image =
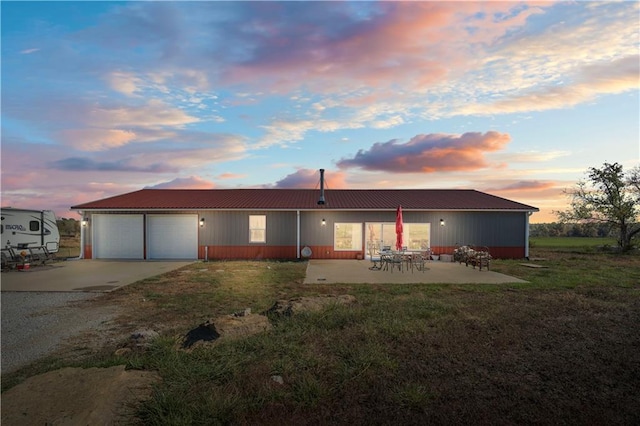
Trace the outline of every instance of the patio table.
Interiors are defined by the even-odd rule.
[[[407,270],[411,269],[412,274],[415,266],[414,263],[415,255],[423,255],[423,261],[421,263],[423,268],[422,271],[424,272],[425,268],[424,264],[429,257],[428,255],[430,250],[383,250],[380,252],[381,256],[381,266],[379,270],[389,270],[389,265],[392,265],[391,271],[393,271],[393,267],[398,266],[401,271],[404,264]]]

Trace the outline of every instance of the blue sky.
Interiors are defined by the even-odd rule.
[[[75,217],[69,206],[147,187],[175,188],[318,187],[320,167],[326,169],[327,188],[472,188],[541,208],[531,222],[556,221],[553,211],[565,209],[568,201],[563,191],[574,186],[588,168],[619,161],[627,170],[639,164],[640,138],[639,68],[640,12],[637,2],[8,2],[2,0],[2,205],[55,210],[60,216]]]

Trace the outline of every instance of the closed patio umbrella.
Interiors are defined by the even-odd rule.
[[[398,206],[396,214],[396,248],[397,250],[401,250],[403,246],[403,222],[402,207]]]

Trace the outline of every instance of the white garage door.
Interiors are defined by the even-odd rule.
[[[198,253],[198,219],[197,215],[147,215],[148,231],[148,259],[197,259]]]
[[[107,215],[97,214],[92,216],[93,226],[93,233],[92,237],[93,245],[93,257],[97,259],[143,259],[144,254],[143,241],[144,243],[143,222],[143,215]]]

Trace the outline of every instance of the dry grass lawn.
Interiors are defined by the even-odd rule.
[[[102,365],[127,364],[130,368],[157,371],[163,379],[150,400],[139,408],[136,421],[148,424],[470,424],[640,424],[640,332],[640,257],[536,250],[532,256],[544,259],[545,269],[524,268],[518,261],[496,261],[491,269],[528,280],[530,284],[488,285],[301,285],[306,264],[294,262],[220,262],[200,263],[111,292],[87,305],[114,304],[121,307],[122,314],[117,321],[91,335],[79,336],[65,353],[24,370],[10,380],[63,365]],[[251,307],[254,313],[267,310],[277,299],[329,294],[353,294],[358,301],[352,306],[333,306],[319,313],[304,313],[288,317],[269,317],[275,328],[269,333],[201,347],[191,352],[179,351],[175,343],[188,331],[208,319]],[[150,349],[118,357],[113,354],[132,330],[150,327],[163,335]],[[282,383],[272,380],[272,376],[282,377]]]

